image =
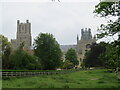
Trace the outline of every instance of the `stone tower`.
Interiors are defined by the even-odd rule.
[[[76,49],[79,62],[79,66],[80,66],[84,58],[84,56],[87,50],[90,50],[90,46],[91,44],[96,42],[96,38],[94,37],[92,37],[91,30],[90,28],[87,29],[86,27],[85,29],[81,29],[81,39],[80,41],[78,35],[77,38],[77,45]]]
[[[25,20],[27,21],[24,23],[20,23],[19,19],[18,21],[17,19],[17,32],[16,39],[11,39],[12,46],[14,50],[17,49],[20,45],[20,43],[24,42],[24,48],[26,49],[30,49],[31,47],[31,22],[30,24],[29,20]]]

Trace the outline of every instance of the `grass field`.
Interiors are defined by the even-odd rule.
[[[44,75],[33,77],[21,77],[17,78],[13,77],[11,78],[7,78],[2,81],[3,88],[120,88],[120,79],[119,81],[116,77],[116,74],[115,73],[107,72],[107,70],[103,69],[99,69],[95,70],[86,70],[74,72],[61,75],[48,75],[50,76]]]

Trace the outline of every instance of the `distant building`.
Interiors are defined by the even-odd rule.
[[[93,38],[92,36],[90,27],[89,29],[85,28],[85,30],[83,29],[81,29],[81,40],[79,40],[79,36],[77,34],[77,45],[76,49],[77,55],[79,62],[79,67],[83,61],[85,53],[86,53],[86,51],[90,50],[90,46],[94,43],[96,42],[96,37],[94,36]]]
[[[66,53],[68,49],[72,48],[72,49],[76,50],[77,45],[60,45],[60,48],[63,54],[62,59],[64,63],[65,59],[65,53]]]
[[[15,50],[19,47],[22,42],[24,42],[24,49],[26,50],[30,50],[31,48],[31,41],[32,43],[31,38],[31,24],[28,19],[27,21],[26,19],[26,23],[21,23],[18,19],[17,21],[17,30],[16,39],[11,39],[11,42],[13,50]]]
[[[83,62],[84,56],[87,50],[91,50],[90,49],[91,44],[96,42],[96,38],[94,37],[92,37],[91,31],[90,27],[89,29],[85,28],[86,29],[81,29],[81,38],[79,41],[79,37],[77,34],[77,44],[75,45],[60,45],[60,47],[64,55],[63,56],[63,60],[65,60],[65,53],[66,53],[68,49],[72,48],[75,49],[76,53],[77,53],[77,57],[79,62],[79,66],[78,64],[79,68],[82,62]],[[11,39],[11,42],[13,50],[15,50],[19,47],[22,42],[24,42],[24,47],[23,49],[30,54],[32,54],[33,56],[34,51],[33,53],[31,42],[32,42],[31,37],[31,24],[27,19],[25,23],[21,23],[18,19],[17,21],[17,30],[16,39]]]
[[[77,56],[79,63],[78,67],[80,67],[81,63],[83,62],[84,56],[87,50],[90,50],[90,46],[93,45],[91,44],[96,42],[96,37],[94,36],[93,38],[92,36],[90,27],[89,29],[85,28],[86,29],[81,29],[81,38],[79,41],[79,37],[77,34],[77,44],[75,45],[61,45],[61,49],[63,53],[64,54],[65,54],[69,48],[71,48],[75,49],[75,50],[77,54]],[[65,55],[64,55],[63,56],[64,59],[62,60],[65,60]]]
[[[71,48],[76,50],[76,46],[78,45],[60,45],[60,47],[63,53],[67,52],[67,50]]]

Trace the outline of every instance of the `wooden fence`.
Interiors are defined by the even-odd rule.
[[[11,71],[2,71],[2,77],[19,77],[28,76],[32,76],[45,75],[51,75],[55,74],[53,75],[58,74],[65,74],[66,73],[78,71],[79,70],[73,70],[71,71],[67,70],[69,71],[65,70],[67,71],[62,70],[64,71],[51,72],[46,71],[48,72],[19,72],[15,71],[17,72],[13,71],[15,72]]]

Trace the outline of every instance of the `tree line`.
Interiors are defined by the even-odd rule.
[[[66,56],[65,59],[66,59],[65,62],[63,62],[62,57],[62,52],[60,48],[60,46],[52,34],[48,33],[41,33],[34,39],[33,50],[31,50],[35,53],[32,55],[28,53],[23,49],[24,47],[24,42],[21,42],[20,47],[13,51],[12,46],[11,48],[11,44],[8,40],[7,37],[2,36],[4,35],[0,35],[0,39],[2,40],[1,48],[2,46],[2,68],[5,69],[23,70],[54,70],[58,68],[66,69],[70,69],[74,67],[74,66],[78,64],[77,61],[77,56],[75,50],[73,49],[68,50],[68,51],[65,56]]]

